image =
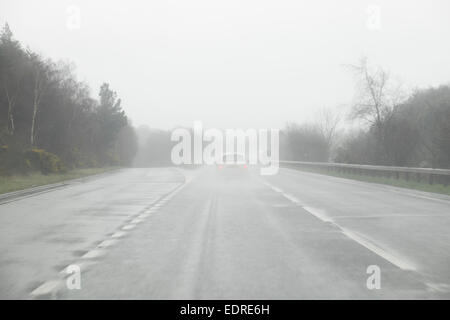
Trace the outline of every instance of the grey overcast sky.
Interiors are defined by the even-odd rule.
[[[343,65],[357,62],[361,56],[366,55],[372,64],[382,66],[398,77],[410,88],[434,86],[450,82],[450,0],[369,1],[227,0],[122,1],[0,0],[0,23],[8,22],[15,36],[22,44],[56,60],[70,60],[76,64],[78,77],[90,84],[95,95],[101,83],[107,80],[123,99],[123,106],[135,126],[144,124],[159,128],[170,128],[176,125],[192,125],[193,120],[202,120],[207,127],[230,128],[234,127],[279,128],[287,121],[301,122],[312,118],[320,107],[333,107],[351,102],[354,92],[353,79]],[[73,7],[80,9],[79,29],[74,17]],[[380,9],[379,25],[373,7]]]

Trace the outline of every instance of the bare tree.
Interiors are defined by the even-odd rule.
[[[323,137],[327,144],[329,152],[330,152],[333,146],[336,136],[338,129],[339,123],[341,122],[341,118],[340,114],[334,111],[330,108],[323,107],[318,113],[318,127]]]
[[[389,119],[392,115],[394,107],[404,101],[406,96],[401,87],[401,84],[395,84],[388,71],[380,67],[374,68],[370,68],[368,62],[368,58],[362,57],[358,65],[348,65],[356,77],[357,85],[357,95],[353,107],[351,115],[353,119],[362,119],[375,126],[381,128],[385,120]]]
[[[18,80],[12,88],[8,85],[5,78],[3,80],[3,88],[7,99],[8,109],[8,134],[12,136],[13,135],[14,135],[15,130],[14,117],[14,113],[13,113],[19,92],[20,86],[20,80]]]
[[[351,115],[355,119],[361,119],[375,126],[380,130],[383,124],[383,121],[391,115],[393,108],[388,97],[388,90],[387,86],[389,81],[389,73],[383,69],[379,67],[375,69],[369,69],[367,58],[362,58],[358,65],[351,65],[350,67],[353,71],[357,79],[357,87],[358,91]]]
[[[14,111],[21,86],[21,80],[23,76],[23,57],[20,45],[17,41],[13,39],[12,33],[7,23],[6,23],[0,34],[1,57],[0,68],[0,75],[2,84],[2,88],[6,98],[7,106],[7,133],[12,136],[15,132]]]
[[[34,78],[33,101],[33,107],[31,127],[30,134],[30,142],[31,146],[35,146],[36,119],[36,117],[40,107],[41,100],[46,88],[48,81],[49,74],[47,66],[41,61],[38,61],[40,59],[37,55],[33,55],[32,59],[37,61],[34,72]]]
[[[380,160],[384,162],[387,156],[386,141],[388,134],[384,125],[391,120],[394,114],[394,107],[400,103],[403,99],[404,95],[399,85],[394,85],[388,72],[380,67],[376,68],[370,68],[368,64],[367,58],[362,58],[358,65],[350,65],[351,70],[354,72],[357,80],[357,95],[351,113],[351,118],[356,119],[360,119],[370,124],[371,128],[375,130],[375,136],[378,142],[380,148]]]

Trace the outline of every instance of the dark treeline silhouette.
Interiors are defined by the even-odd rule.
[[[450,86],[441,86],[440,87],[421,90],[417,91],[403,103],[396,105],[388,115],[383,119],[380,128],[373,124],[366,130],[347,138],[341,147],[337,150],[336,161],[340,162],[370,164],[376,164],[400,166],[410,166],[444,168],[450,168]]]
[[[360,121],[363,125],[356,131],[344,134],[337,132],[338,117],[329,112],[322,113],[317,123],[300,125],[290,124],[282,131],[280,144],[281,148],[280,153],[282,159],[304,161],[337,162],[359,164],[427,167],[440,168],[450,168],[450,86],[444,85],[437,88],[419,89],[409,96],[405,95],[393,82],[388,73],[380,68],[369,68],[366,59],[362,59],[358,65],[350,66],[356,77],[357,93],[350,115],[350,121]]]
[[[57,63],[23,47],[13,36],[7,24],[1,32],[0,41],[0,170],[5,174],[36,169],[45,172],[56,172],[77,167],[92,167],[110,165],[126,165],[130,164],[137,150],[137,137],[122,108],[121,101],[106,82],[101,87],[97,99],[92,97],[89,86],[77,80],[72,65],[65,63]]]
[[[161,166],[172,166],[171,153],[172,148],[176,142],[171,141],[171,131],[167,130],[152,129],[146,126],[141,126],[136,129],[139,143],[138,151],[134,160],[134,165],[138,167]]]
[[[280,158],[283,160],[293,160],[313,162],[326,162],[332,159],[336,138],[338,131],[338,125],[342,118],[330,109],[323,108],[318,114],[319,117],[317,123],[305,123],[301,125],[294,123],[288,123],[284,129],[280,133]]]
[[[57,63],[23,47],[14,37],[6,23],[0,35],[0,174],[39,170],[45,173],[63,171],[70,168],[112,165],[161,166],[172,165],[170,155],[174,142],[170,141],[171,131],[158,130],[142,127],[135,132],[123,110],[121,100],[106,82],[101,86],[97,98],[93,98],[89,86],[77,80],[71,64]],[[356,132],[344,133],[338,128],[342,118],[329,110],[323,109],[317,122],[302,124],[290,123],[280,132],[280,158],[286,160],[337,162],[364,164],[450,168],[450,86],[417,90],[407,97],[394,83],[387,72],[380,68],[369,68],[367,60],[363,58],[358,65],[348,66],[355,78],[357,93],[351,109],[350,120],[362,124]]]

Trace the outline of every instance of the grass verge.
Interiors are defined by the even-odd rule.
[[[87,168],[77,169],[71,170],[66,173],[62,174],[50,174],[46,175],[39,173],[31,173],[26,175],[22,175],[0,176],[0,194],[2,194],[23,189],[45,185],[60,182],[67,180],[79,178],[91,175],[102,173],[116,169],[120,167],[104,167],[102,168]]]
[[[343,178],[361,181],[365,182],[383,184],[404,188],[441,194],[450,195],[450,186],[445,186],[441,184],[435,184],[431,185],[425,182],[419,182],[415,180],[411,179],[410,180],[390,178],[386,177],[370,176],[347,173],[317,169],[313,169],[309,168],[289,166],[289,168],[309,172],[321,174]]]

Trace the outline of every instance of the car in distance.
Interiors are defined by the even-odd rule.
[[[231,168],[236,169],[242,168],[240,169],[246,169],[247,167],[247,163],[244,155],[236,153],[225,153],[222,158],[222,163],[218,165],[219,170],[220,169],[227,169]]]

